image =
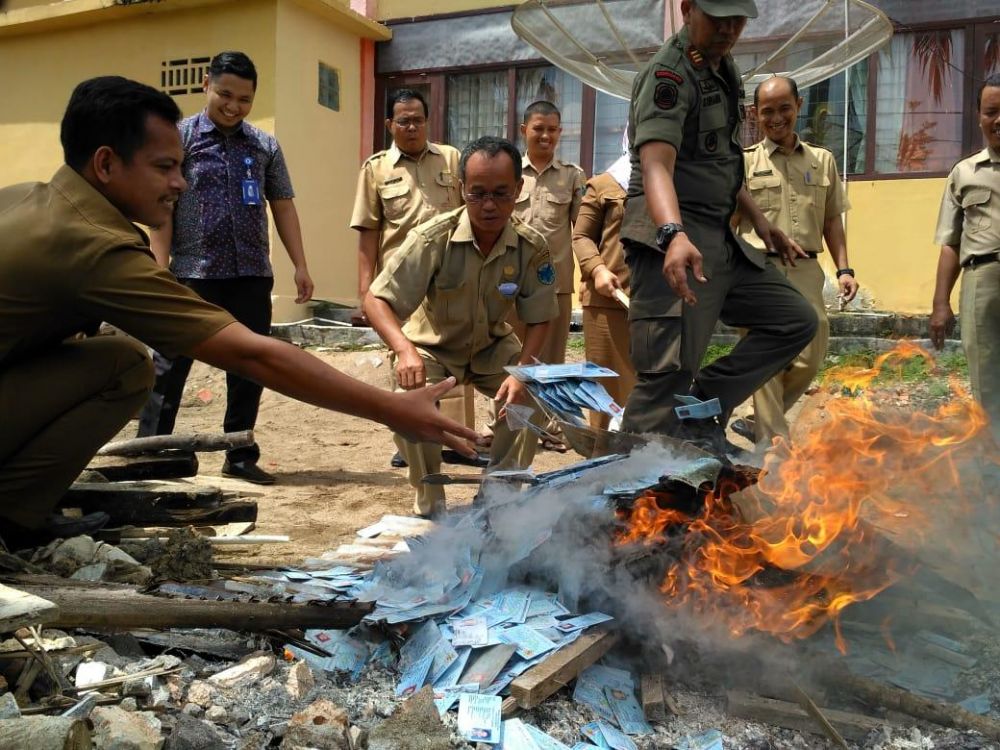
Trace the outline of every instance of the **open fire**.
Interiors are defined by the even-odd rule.
[[[824,386],[840,386],[841,395],[827,400],[823,417],[796,438],[794,447],[779,441],[768,455],[756,486],[745,490],[721,484],[695,512],[664,493],[646,492],[621,518],[625,526],[615,539],[618,545],[674,543],[680,551],[659,587],[669,606],[687,608],[707,621],[722,622],[734,637],[753,630],[770,633],[784,641],[808,637],[832,621],[840,651],[848,650],[839,626],[839,615],[850,605],[871,599],[916,569],[916,559],[888,540],[906,538],[911,544],[934,527],[925,510],[936,499],[959,506],[974,500],[962,497],[959,463],[982,449],[978,437],[987,423],[982,409],[956,381],[951,384],[953,397],[933,413],[913,413],[881,408],[871,387],[878,376],[918,356],[932,362],[931,354],[916,345],[905,343],[878,358],[872,369],[839,369],[828,372]]]

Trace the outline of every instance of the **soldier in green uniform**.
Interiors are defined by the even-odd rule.
[[[783,368],[812,340],[817,328],[817,316],[803,296],[772,266],[764,255],[736,237],[728,224],[736,206],[748,217],[768,251],[781,251],[784,263],[806,254],[769,223],[744,188],[743,154],[739,138],[743,92],[739,72],[730,54],[749,17],[758,15],[754,0],[681,0],[685,26],[662,46],[634,82],[629,124],[632,173],[621,234],[631,275],[630,336],[637,383],[626,405],[623,429],[634,433],[653,432],[700,440],[717,451],[724,449],[724,428],[732,409]],[[750,330],[730,354],[699,370],[700,363],[718,320]],[[690,394],[704,400],[719,398],[722,416],[679,422],[675,413],[675,394]]]

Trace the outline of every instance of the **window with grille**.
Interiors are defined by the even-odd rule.
[[[211,56],[164,60],[161,64],[161,80],[160,87],[162,91],[172,96],[179,95],[201,93],[204,77],[208,72]]]
[[[323,106],[335,111],[340,111],[340,98],[339,71],[319,61],[318,68],[318,103]]]

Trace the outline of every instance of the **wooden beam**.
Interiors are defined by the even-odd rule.
[[[221,489],[181,482],[147,481],[139,482],[73,483],[60,502],[60,506],[81,508],[85,513],[103,511],[111,515],[109,526],[172,526],[205,525],[257,521],[257,502],[245,499],[233,500],[225,499]]]
[[[254,437],[252,429],[240,432],[220,434],[161,435],[129,439],[108,443],[97,452],[97,456],[133,456],[148,453],[154,453],[164,450],[184,450],[193,452],[206,451],[220,451],[249,446],[254,444]]]
[[[353,626],[371,611],[371,605],[339,602],[324,605],[292,604],[264,602],[209,601],[194,599],[181,599],[143,594],[135,587],[111,584],[78,582],[49,576],[18,576],[5,579],[22,590],[52,601],[58,606],[58,611],[49,622],[50,627],[64,628],[121,629],[215,628],[259,632],[275,629],[342,628]]]
[[[10,587],[0,585],[0,633],[11,633],[22,627],[51,622],[58,614],[57,605],[41,597]]]
[[[726,691],[728,712],[730,716],[769,724],[773,726],[827,736],[820,724],[800,705],[763,697],[740,691]],[[846,739],[860,741],[870,732],[886,724],[887,722],[863,715],[824,708],[822,712],[831,725]]]
[[[618,634],[601,628],[582,635],[574,642],[516,678],[511,685],[511,695],[521,708],[528,709],[535,707],[573,680],[585,669],[593,664],[605,654],[618,640]]]
[[[173,479],[197,476],[199,466],[196,454],[183,452],[169,452],[169,455],[151,455],[133,457],[111,456],[94,458],[87,468],[99,473],[111,482],[134,480]]]
[[[641,701],[646,720],[665,723],[667,710],[662,675],[658,674],[642,674],[641,679]]]

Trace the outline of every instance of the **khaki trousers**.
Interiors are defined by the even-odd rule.
[[[785,414],[806,392],[823,363],[828,348],[830,327],[823,300],[824,272],[819,262],[814,259],[799,259],[794,266],[776,266],[777,271],[783,275],[808,301],[817,315],[819,323],[815,337],[795,358],[792,362],[755,392],[753,397],[755,441],[759,444],[770,445],[775,436],[781,436],[787,440],[790,433]]]
[[[422,479],[428,474],[439,473],[441,465],[441,445],[434,443],[414,443],[395,433],[393,438],[397,448],[407,460],[409,484],[415,489],[414,513],[426,515],[443,511],[447,505],[443,486],[423,484]],[[497,420],[494,426],[488,471],[496,469],[516,469],[529,467],[534,457],[537,446],[537,437],[528,430],[514,432],[509,429],[505,420]],[[480,392],[492,399],[508,375],[504,372],[483,375],[467,371],[466,381]],[[426,383],[430,385],[442,381],[450,375],[444,366],[431,356],[421,352],[426,371]],[[499,408],[494,400],[494,410]],[[536,417],[541,415],[536,409]],[[516,364],[516,358],[510,363]]]
[[[97,451],[137,414],[150,394],[154,381],[153,365],[145,347],[134,339],[119,335],[95,337],[64,343],[36,356],[0,368],[0,517],[30,529],[39,527]]]
[[[961,339],[968,362],[970,379],[974,395],[985,411],[995,440],[1000,444],[1000,262],[991,262],[964,269],[962,276],[960,307]]]
[[[587,360],[620,373],[618,378],[603,378],[599,381],[618,404],[624,407],[636,381],[635,373],[629,356],[629,327],[627,311],[620,308],[585,306],[582,311],[585,354]],[[588,418],[592,428],[606,430],[611,417],[607,414],[591,411]]]

